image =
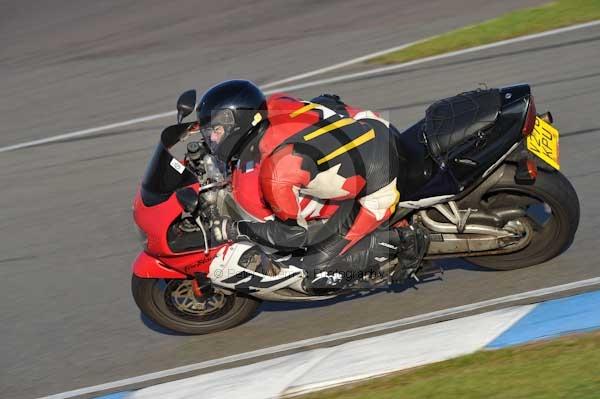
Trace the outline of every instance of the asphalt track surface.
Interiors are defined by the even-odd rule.
[[[429,102],[486,82],[490,87],[524,81],[532,83],[539,109],[552,109],[562,134],[561,157],[563,170],[579,193],[583,216],[575,242],[567,254],[537,267],[511,272],[491,272],[450,261],[443,281],[434,281],[400,292],[381,292],[352,300],[313,305],[265,304],[261,313],[247,324],[223,333],[197,337],[171,335],[143,321],[129,293],[130,265],[139,249],[131,220],[131,200],[161,128],[173,122],[167,119],[141,124],[92,137],[1,154],[0,159],[0,279],[3,285],[0,306],[0,390],[4,399],[41,396],[256,349],[544,287],[600,276],[597,226],[600,216],[600,207],[597,203],[600,147],[598,143],[600,99],[600,28],[596,27],[430,63],[382,75],[293,93],[305,97],[324,91],[336,92],[353,105],[389,110],[390,120],[403,127],[420,117]],[[489,17],[523,2],[490,5],[474,1],[460,3],[461,16],[445,2],[433,3],[406,2],[401,11],[392,1],[378,6],[330,5],[327,12],[315,12],[308,2],[289,3],[287,12],[268,3],[257,6],[236,2],[228,12],[224,3],[200,17],[195,15],[198,5],[170,3],[169,10],[134,3],[94,4],[81,10],[65,2],[19,10],[0,2],[1,111],[0,146],[169,110],[180,92],[190,87],[200,88],[225,77],[242,76],[264,83]],[[255,19],[291,15],[287,21],[261,24]],[[231,27],[219,38],[217,27],[227,22]],[[242,21],[250,15],[254,22],[242,30]],[[366,25],[357,31],[348,27],[360,22]],[[189,46],[196,39],[205,41],[192,50]]]

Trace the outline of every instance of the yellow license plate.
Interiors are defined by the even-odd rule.
[[[559,157],[559,131],[549,123],[537,117],[536,118],[534,129],[532,133],[527,138],[527,146],[528,150],[556,169],[560,170]]]

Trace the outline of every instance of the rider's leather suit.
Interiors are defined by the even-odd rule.
[[[268,123],[255,140],[246,146],[234,171],[232,182],[234,197],[239,207],[262,222],[243,221],[238,223],[238,231],[258,243],[290,252],[301,247],[307,249],[282,261],[287,264],[293,264],[307,271],[306,287],[337,286],[362,277],[361,273],[375,270],[378,264],[394,257],[403,238],[396,229],[376,229],[393,214],[400,198],[401,187],[405,177],[395,142],[390,136],[391,124],[372,112],[359,110],[346,105],[336,96],[322,96],[307,102],[282,94],[268,98]]]

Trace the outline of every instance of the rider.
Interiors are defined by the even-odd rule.
[[[399,201],[406,172],[400,165],[401,159],[391,134],[398,133],[393,126],[370,111],[363,111],[347,106],[335,95],[323,95],[307,102],[282,94],[271,96],[268,100],[257,86],[246,80],[231,80],[216,85],[205,93],[197,108],[198,121],[209,150],[223,163],[234,166],[232,179],[233,195],[239,207],[263,221],[232,221],[225,219],[215,228],[220,239],[249,239],[254,242],[291,253],[289,257],[276,261],[302,268],[307,274],[303,285],[308,292],[313,293],[343,288],[377,269],[379,265],[398,258],[401,274],[405,277],[419,268],[429,242],[426,230],[418,226],[378,228],[392,216]]]

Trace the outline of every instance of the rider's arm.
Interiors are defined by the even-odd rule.
[[[337,164],[326,170],[319,170],[310,156],[304,156],[301,148],[296,149],[290,144],[281,147],[263,161],[260,174],[261,191],[266,202],[273,211],[275,216],[282,221],[296,221],[301,223],[303,219],[299,203],[299,195],[310,195],[315,199],[340,201],[356,199],[354,210],[348,213],[339,211],[341,218],[332,218],[320,226],[323,232],[336,232],[346,243],[342,250],[343,254],[361,239],[373,231],[391,216],[399,199],[395,178],[390,182],[384,173],[371,179],[369,188],[364,190],[366,183],[366,176],[358,175],[349,176],[340,174],[340,168]],[[308,234],[304,239],[304,246],[311,247],[316,240]],[[318,237],[321,241],[324,235],[319,232]],[[392,176],[396,176],[398,172],[392,172]],[[375,148],[367,151],[376,152]],[[379,170],[384,170],[384,164]],[[369,155],[369,159],[374,157]]]
[[[241,236],[246,236],[252,241],[265,246],[284,249],[295,249],[307,246],[307,230],[298,225],[290,225],[277,220],[270,220],[263,223],[258,222],[242,221],[237,222],[237,228],[238,238]]]
[[[292,153],[290,145],[276,151],[261,162],[259,182],[264,199],[277,219],[268,221],[264,223],[242,221],[238,222],[237,227],[240,234],[247,236],[253,241],[261,244],[278,248],[298,248],[306,246],[309,241],[307,229],[296,223],[299,210],[298,190],[310,182],[310,173],[302,169],[303,158]]]
[[[263,160],[261,164],[260,175],[260,187],[265,201],[273,212],[276,219],[264,223],[240,221],[237,225],[239,234],[248,236],[251,240],[261,244],[279,248],[297,248],[311,246],[316,241],[320,241],[340,229],[329,226],[340,222],[330,220],[324,223],[317,223],[310,226],[306,224],[301,212],[299,195],[301,190],[312,191],[311,195],[317,199],[326,200],[330,199],[343,200],[354,198],[364,185],[364,180],[355,178],[345,179],[340,176],[332,181],[339,184],[341,179],[344,184],[336,189],[332,189],[332,182],[328,180],[331,176],[327,174],[320,177],[311,183],[311,173],[307,170],[314,162],[308,157],[294,152],[292,144],[281,147]]]

